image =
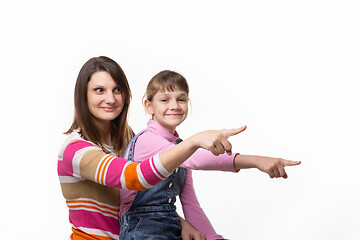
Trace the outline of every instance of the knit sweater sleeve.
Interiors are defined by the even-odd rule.
[[[151,157],[141,163],[131,163],[126,160],[106,153],[92,143],[81,139],[75,139],[77,140],[70,141],[63,149],[59,158],[58,171],[61,182],[70,182],[79,181],[87,179],[95,182],[104,185],[121,189],[138,190],[142,190],[153,187],[171,174],[163,167],[157,155]]]
[[[199,149],[186,160],[181,166],[194,170],[216,170],[230,172],[237,172],[240,170],[234,169],[234,159],[236,154],[229,155],[227,154],[222,154],[218,156],[213,155],[210,151]],[[170,142],[157,134],[149,131],[142,134],[138,139],[135,145],[135,161],[148,158],[156,153],[160,153],[165,151],[176,145],[174,144],[176,143]]]

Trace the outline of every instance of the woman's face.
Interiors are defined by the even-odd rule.
[[[104,71],[100,71],[94,73],[91,77],[88,83],[87,97],[88,101],[88,107],[90,112],[95,118],[98,124],[102,125],[106,124],[110,124],[111,121],[121,114],[124,104],[124,99],[121,93],[121,90],[108,72]]]

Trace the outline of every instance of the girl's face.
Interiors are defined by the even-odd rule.
[[[111,76],[108,72],[104,71],[99,71],[101,72],[96,72],[92,75],[88,84],[87,97],[88,103],[88,107],[90,112],[95,118],[97,123],[101,126],[108,124],[118,116],[119,116],[122,110],[124,105],[124,101],[120,89]]]
[[[157,92],[154,96],[151,102],[149,100],[145,100],[145,108],[148,114],[152,114],[152,119],[157,122],[161,125],[172,134],[175,132],[176,127],[182,123],[186,119],[188,111],[188,97],[185,91],[180,91],[182,90],[175,89],[175,91]]]

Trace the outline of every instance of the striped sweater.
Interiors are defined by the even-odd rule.
[[[112,154],[107,154],[100,148],[91,142],[83,139],[77,130],[68,136],[60,150],[58,158],[58,173],[62,191],[69,209],[69,219],[73,229],[73,233],[70,238],[73,239],[102,239],[106,240],[119,239],[120,226],[118,221],[119,203],[119,189],[142,190],[149,188],[159,183],[171,174],[160,163],[158,154],[139,164],[131,163],[124,159],[116,157]]]

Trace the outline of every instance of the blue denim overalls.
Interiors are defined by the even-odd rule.
[[[181,192],[184,185],[186,170],[185,168],[179,167],[166,179],[152,188],[143,191],[139,191],[136,195],[129,210],[120,218],[120,224],[121,228],[120,235],[120,240],[142,240],[147,239],[166,240],[181,239],[181,227],[179,221],[179,217],[176,211],[176,206],[174,205],[176,198]],[[144,131],[142,131],[133,138],[129,144],[125,153],[127,153],[128,148],[130,148],[127,159],[133,162],[134,146],[137,139]]]

